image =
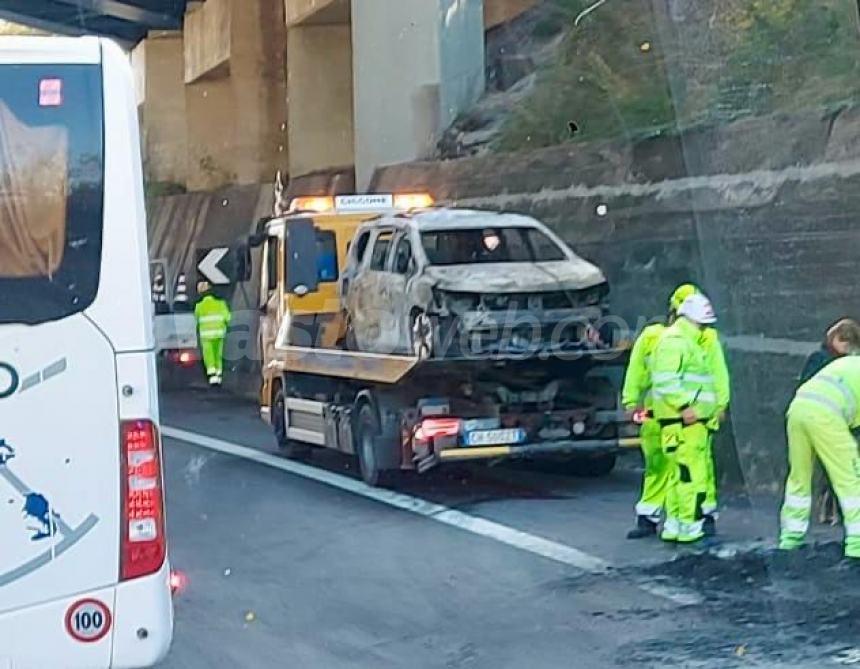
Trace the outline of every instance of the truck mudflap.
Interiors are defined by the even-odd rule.
[[[437,453],[438,461],[443,462],[489,459],[508,459],[525,458],[534,456],[613,453],[628,449],[640,447],[641,441],[638,437],[625,437],[627,438],[587,440],[566,440],[539,442],[530,444],[471,447],[455,447],[442,450]]]

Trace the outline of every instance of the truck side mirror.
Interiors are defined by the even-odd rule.
[[[297,219],[288,222],[285,233],[285,288],[288,293],[302,296],[317,290],[319,285],[319,267],[317,235],[312,219]]]
[[[236,278],[236,282],[247,282],[251,280],[253,275],[253,264],[251,252],[251,245],[247,243],[241,243],[234,251],[235,256]]]

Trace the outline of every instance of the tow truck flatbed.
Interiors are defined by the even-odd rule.
[[[537,367],[551,366],[557,375],[561,369],[599,362],[614,362],[620,365],[625,363],[630,350],[627,346],[599,349],[584,349],[548,355],[510,356],[491,355],[437,359],[422,359],[404,355],[371,353],[334,349],[288,346],[275,348],[274,358],[269,364],[269,369],[278,373],[306,374],[365,382],[385,384],[398,384],[407,378],[414,380],[425,375],[434,376],[449,374],[468,375],[474,373],[483,373],[489,370],[503,370],[511,375],[524,370],[532,371]]]

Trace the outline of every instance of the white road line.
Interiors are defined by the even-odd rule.
[[[223,440],[164,425],[161,432],[164,436],[221,453],[241,458],[284,471],[415,514],[578,569],[589,574],[604,574],[613,566],[606,561],[570,546],[530,534],[505,525],[398,492],[372,487],[359,480],[293,461],[285,460],[275,455]],[[638,583],[641,590],[684,606],[700,602],[701,598],[691,592],[654,584]]]

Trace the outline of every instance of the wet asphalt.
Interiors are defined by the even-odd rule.
[[[541,465],[479,465],[438,471],[403,481],[402,492],[586,552],[610,564],[609,572],[597,575],[280,470],[168,438],[165,445],[171,561],[188,579],[176,602],[176,634],[172,652],[162,666],[170,669],[298,667],[583,668],[616,667],[821,667],[860,664],[860,571],[841,560],[834,529],[821,530],[821,546],[787,558],[770,550],[776,502],[731,496],[721,519],[721,541],[708,551],[671,549],[655,540],[632,542],[625,539],[638,480],[637,457],[628,457],[608,479],[584,480]],[[162,397],[163,424],[272,452],[268,429],[257,419],[254,405],[223,394],[189,392]],[[336,453],[315,453],[314,465],[354,477],[354,463]],[[686,606],[655,593],[667,588],[695,594],[695,604]]]

